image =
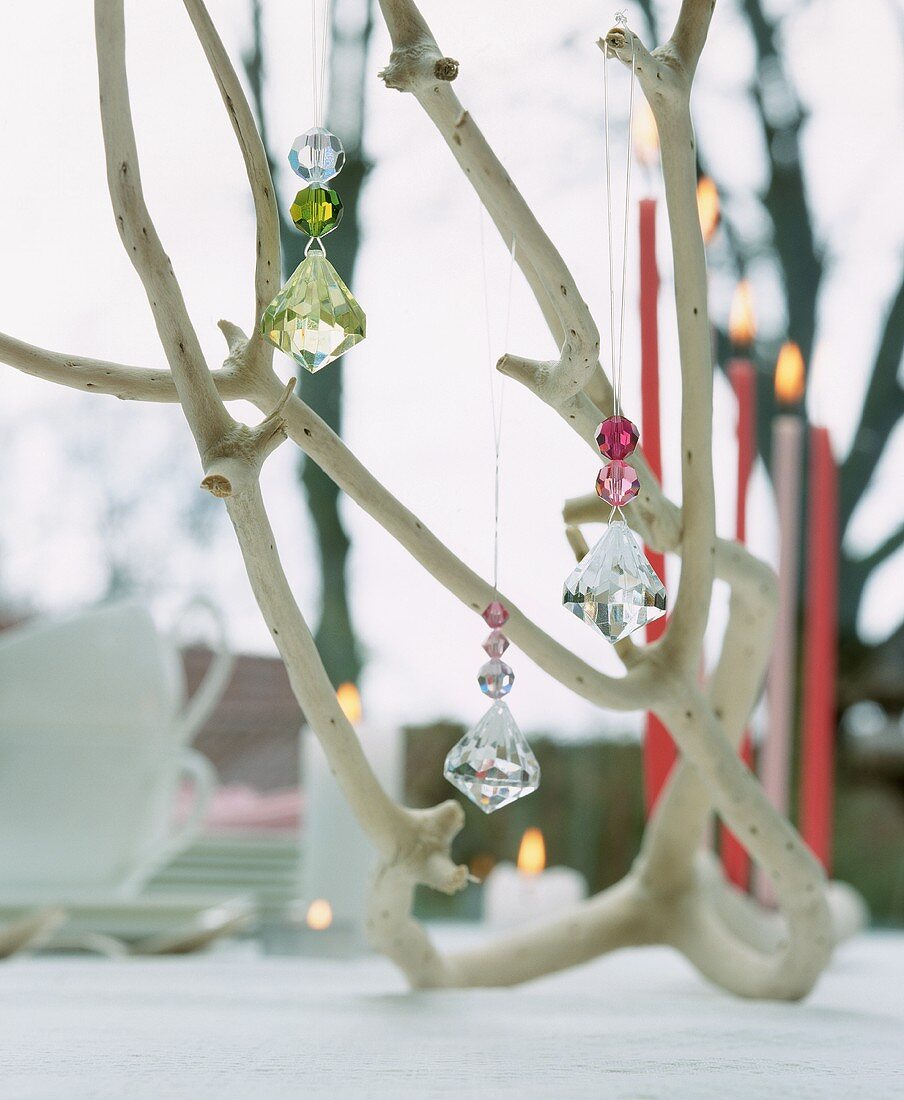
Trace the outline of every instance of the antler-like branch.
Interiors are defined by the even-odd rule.
[[[255,309],[247,355],[253,368],[264,367],[272,361],[272,347],[263,340],[257,321],[279,289],[281,273],[279,218],[274,190],[265,149],[252,112],[233,66],[204,4],[199,0],[183,0],[215,78],[241,150],[254,203],[257,228],[255,272]]]
[[[351,724],[338,703],[310,633],[286,580],[257,481],[261,463],[285,435],[284,413],[293,386],[279,384],[263,422],[252,429],[231,419],[201,354],[173,269],[156,233],[141,190],[125,67],[125,35],[122,0],[95,0],[101,112],[110,191],[120,233],[145,288],[170,365],[175,389],[199,449],[205,471],[204,487],[226,501],[254,594],[285,664],[295,696],[322,744],[336,778],[364,830],[389,866],[404,866],[420,880],[452,890],[462,888],[467,878],[466,868],[455,866],[448,854],[453,825],[461,828],[462,812],[454,801],[417,813],[396,805],[379,786]],[[222,326],[234,356],[248,352],[248,345],[234,326]],[[199,0],[192,4],[199,27],[210,25]],[[432,847],[425,838],[437,820],[446,827],[434,830],[437,842]]]
[[[862,914],[848,892],[833,891],[834,928],[818,867],[731,751],[749,714],[766,662],[773,606],[771,573],[740,547],[714,540],[710,446],[711,387],[703,257],[693,195],[693,137],[688,106],[691,78],[710,23],[710,0],[685,0],[672,41],[650,54],[628,31],[609,32],[605,48],[626,61],[635,48],[638,77],[659,123],[674,253],[684,400],[682,425],[684,512],[669,504],[642,464],[645,486],[632,517],[649,544],[685,556],[671,629],[658,647],[618,649],[630,670],[622,681],[603,676],[572,656],[513,608],[507,632],[542,668],[584,697],[621,710],[650,705],[669,723],[686,754],[665,791],[635,867],[624,881],[557,920],[466,955],[440,957],[409,912],[418,881],[451,893],[463,887],[468,873],[448,856],[464,815],[454,801],[416,812],[397,806],[382,792],[338,703],[281,566],[257,480],[261,464],[286,433],[451,591],[477,611],[490,599],[493,589],[468,569],[374,479],[324,424],[274,375],[264,342],[223,321],[230,354],[220,372],[208,371],[168,259],[152,225],[141,190],[126,84],[122,0],[96,0],[101,106],[109,182],[121,236],[145,286],[171,372],[148,370],[52,354],[0,335],[0,357],[23,371],[81,389],[127,398],[181,402],[201,454],[206,489],[225,498],[255,595],[285,663],[295,694],[323,745],[341,787],[382,858],[367,916],[371,938],[419,985],[506,984],[539,975],[629,943],[672,942],[715,982],[744,995],[795,997],[807,992],[823,966],[835,936],[856,926]],[[555,364],[505,357],[499,368],[522,380],[588,440],[612,392],[597,363],[598,332],[568,270],[477,128],[449,88],[458,64],[442,56],[424,20],[411,0],[381,0],[395,47],[384,78],[389,85],[413,92],[432,118],[507,241],[517,238],[519,263],[563,352]],[[240,85],[201,0],[185,0],[227,107],[247,168],[257,215],[256,311],[272,297],[279,268],[277,223],[270,172]],[[772,876],[787,923],[782,930],[750,906],[736,904],[696,846],[710,798]],[[731,583],[732,603],[726,642],[706,699],[695,685],[696,668],[714,573]],[[222,401],[245,396],[267,414],[254,429],[232,420]],[[585,500],[566,507],[569,523],[600,517]],[[568,536],[576,552],[586,545],[575,526]]]

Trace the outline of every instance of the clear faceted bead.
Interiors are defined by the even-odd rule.
[[[499,699],[510,692],[514,681],[514,673],[510,666],[498,659],[493,659],[481,666],[478,673],[478,682],[482,691],[491,698]]]
[[[293,171],[307,183],[321,184],[335,177],[341,170],[345,162],[345,153],[341,142],[338,137],[322,127],[315,127],[296,138],[287,157]]]
[[[620,460],[612,460],[600,470],[596,483],[596,491],[601,498],[614,507],[620,507],[627,504],[637,496],[640,486],[638,474],[634,467]]]
[[[483,649],[491,659],[500,659],[504,654],[510,643],[506,636],[499,629],[494,629],[485,640],[483,644]]]
[[[318,371],[366,337],[366,316],[356,300],[322,252],[312,251],[302,262],[265,311],[261,323],[261,332],[266,339],[310,372]]]
[[[540,784],[540,768],[535,756],[504,701],[496,701],[480,720],[450,751],[445,760],[444,777],[484,812],[488,814],[535,791]]]
[[[615,642],[666,613],[666,591],[661,581],[648,563],[631,531],[622,520],[611,524],[603,536],[581,561],[565,581],[563,597],[564,606],[595,629],[610,642]]]
[[[493,628],[498,628],[503,626],[509,617],[508,611],[500,601],[494,600],[482,611],[482,616],[487,624]]]

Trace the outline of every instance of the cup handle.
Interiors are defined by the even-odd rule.
[[[175,737],[184,744],[190,743],[207,721],[222,698],[234,670],[235,655],[228,649],[224,619],[217,605],[202,597],[196,597],[184,606],[174,627],[170,633],[174,644],[181,649],[179,637],[181,625],[191,611],[200,608],[208,613],[214,627],[215,635],[212,646],[213,657],[199,686],[174,720]]]
[[[207,757],[193,749],[185,748],[180,755],[180,771],[192,782],[194,798],[188,816],[172,830],[157,849],[137,869],[133,870],[122,884],[121,890],[127,895],[139,892],[151,877],[183,851],[199,833],[203,819],[218,785],[217,773]]]

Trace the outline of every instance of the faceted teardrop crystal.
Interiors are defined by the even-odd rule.
[[[450,751],[445,760],[444,777],[485,813],[489,814],[535,791],[540,784],[540,766],[504,701],[496,701],[475,726]]]
[[[345,162],[345,153],[341,142],[338,137],[322,127],[314,127],[295,139],[288,156],[290,165],[295,173],[308,183],[318,184],[326,182],[335,177],[341,170]]]
[[[261,322],[262,336],[310,372],[317,372],[366,337],[366,316],[356,300],[322,252],[312,251],[303,261],[266,309]]]
[[[290,208],[289,212],[296,227],[311,237],[321,238],[337,227],[342,218],[343,206],[338,192],[330,188],[312,186],[299,190]]]
[[[611,523],[603,536],[575,568],[564,583],[563,605],[599,632],[604,638],[613,643],[666,614],[666,591],[661,581],[648,563],[631,531],[622,520]]]

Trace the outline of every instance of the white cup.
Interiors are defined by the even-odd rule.
[[[218,703],[231,675],[234,657],[226,650],[223,621],[213,606],[199,599],[189,603],[170,635],[158,632],[147,606],[133,599],[105,605],[64,619],[35,621],[0,634],[0,735],[34,732],[40,736],[51,730],[60,735],[115,737],[119,741],[130,736],[181,744],[189,744]],[[182,621],[199,606],[212,618],[215,630],[214,655],[203,682],[186,703],[184,673],[177,648]]]
[[[109,738],[101,740],[54,735],[0,736],[0,897],[49,898],[98,893],[128,896],[138,893],[155,872],[183,849],[197,833],[216,784],[214,769],[205,757],[191,749]],[[172,813],[176,794],[185,776],[193,783],[194,801],[187,819],[175,825]]]
[[[178,648],[180,627],[167,634],[158,632],[147,606],[129,599],[64,619],[33,622],[0,635],[0,892],[50,895],[73,891],[134,893],[195,837],[215,786],[215,773],[206,758],[186,747],[219,701],[231,675],[233,656],[226,651],[222,621],[213,607],[196,600],[185,609],[182,620],[200,604],[215,626],[214,656],[196,693],[186,702],[185,676]],[[177,828],[172,825],[173,801],[184,776],[192,780],[196,797],[187,821]]]

